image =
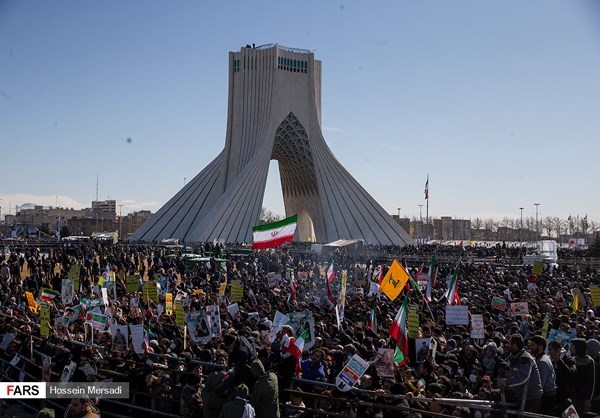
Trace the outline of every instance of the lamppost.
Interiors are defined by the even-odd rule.
[[[536,207],[536,241],[539,240],[539,227],[538,214],[538,210],[540,203],[534,203],[534,204]]]
[[[520,207],[521,216],[520,223],[520,242],[522,242],[522,238],[523,222],[523,207]]]
[[[119,239],[122,239],[122,208],[123,204],[120,204],[119,207]]]

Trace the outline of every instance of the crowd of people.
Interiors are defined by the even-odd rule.
[[[3,380],[88,382],[106,380],[129,383],[131,408],[124,413],[124,407],[109,400],[73,399],[66,415],[74,417],[97,417],[102,412],[133,416],[148,415],[150,410],[182,417],[314,417],[341,416],[360,417],[425,416],[435,413],[464,417],[501,416],[505,400],[511,408],[558,416],[572,404],[579,415],[600,412],[600,323],[592,296],[600,276],[588,265],[548,268],[534,275],[531,268],[493,263],[438,263],[429,301],[426,297],[428,265],[404,265],[413,278],[394,301],[373,288],[390,266],[374,255],[384,253],[401,261],[409,254],[445,255],[468,250],[439,246],[366,248],[351,257],[343,249],[315,254],[305,245],[292,245],[272,250],[239,254],[219,244],[197,244],[195,261],[181,253],[171,254],[163,247],[143,244],[104,244],[95,242],[43,252],[34,247],[22,252],[5,251],[0,258],[0,333],[2,340]],[[411,329],[407,352],[397,359],[399,341],[389,333],[406,298],[418,313],[417,329]],[[354,387],[360,390],[340,391],[338,377],[350,359],[357,355],[369,365]],[[448,299],[483,319],[481,334],[475,335],[471,324],[447,324]],[[78,275],[72,300],[64,300],[64,281],[76,266]],[[49,336],[41,335],[40,304],[50,310]],[[211,306],[217,306],[217,323],[203,323]],[[148,283],[158,283],[156,299],[145,292]],[[447,295],[452,276],[457,278],[457,293]],[[142,325],[141,345],[134,339],[134,327]],[[89,313],[107,319],[105,327],[94,322]],[[277,321],[277,312],[291,318],[287,324]],[[138,277],[132,290],[130,277]],[[445,399],[463,400],[453,404]]]

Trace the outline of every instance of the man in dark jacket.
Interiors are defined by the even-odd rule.
[[[245,384],[249,387],[253,386],[255,382],[255,379],[249,367],[258,356],[253,344],[244,337],[231,334],[229,334],[224,337],[224,341],[227,351],[229,354],[228,360],[229,366],[233,367],[233,370],[231,371],[226,384],[230,387],[235,387],[240,384]]]
[[[590,356],[586,354],[587,350],[586,340],[581,338],[571,339],[571,353],[575,359],[575,366],[571,370],[572,397],[579,416],[584,416],[586,412],[591,410],[591,401],[593,397],[596,384],[597,386],[596,377],[595,362]]]
[[[252,372],[257,379],[250,401],[255,410],[257,417],[264,418],[280,418],[279,403],[279,396],[277,375],[272,372],[265,372],[263,364],[260,360],[255,360],[251,366]]]
[[[513,334],[509,340],[508,348],[511,352],[510,361],[510,376],[506,379],[497,379],[498,387],[506,392],[507,402],[515,402],[520,406],[525,396],[525,411],[530,412],[537,412],[541,404],[543,392],[539,371],[534,359],[532,355],[525,351],[523,337],[519,334]],[[527,385],[527,390],[525,395],[525,389]]]
[[[535,361],[538,368],[543,389],[542,404],[539,412],[546,415],[553,415],[557,397],[556,374],[550,357],[545,353],[546,343],[545,339],[539,335],[533,335],[528,342],[529,352],[535,357]]]

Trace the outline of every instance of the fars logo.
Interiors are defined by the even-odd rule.
[[[42,382],[37,383],[35,382],[0,382],[0,399],[46,399],[46,383]]]

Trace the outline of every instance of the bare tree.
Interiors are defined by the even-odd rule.
[[[483,226],[484,224],[484,229],[488,230],[492,232],[495,232],[497,228],[497,224],[495,220],[493,218],[489,218],[485,220],[484,221]]]
[[[565,229],[565,222],[561,219],[558,217],[553,217],[552,219],[554,226],[555,231],[556,229],[557,234],[557,238],[561,238],[560,237],[563,233]]]
[[[268,210],[264,207],[262,207],[259,222],[259,224],[265,224],[275,222],[282,219],[281,215],[276,214],[269,210]]]
[[[472,228],[473,229],[477,230],[482,229],[483,225],[483,221],[481,218],[477,217],[473,219],[471,224]]]
[[[553,235],[554,230],[555,232],[555,225],[552,217],[548,216],[541,221],[542,225],[542,232],[545,228],[548,237],[551,238]]]

